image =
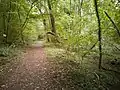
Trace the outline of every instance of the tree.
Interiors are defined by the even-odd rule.
[[[52,13],[52,9],[51,5],[50,0],[47,0],[49,11],[51,24],[51,31],[56,34],[55,21],[55,19]]]
[[[100,18],[98,10],[97,0],[94,0],[95,7],[96,15],[98,22],[98,26],[99,30],[98,31],[98,35],[99,47],[99,57],[100,55],[99,62],[99,69],[101,69],[101,65],[102,57],[102,49],[101,36],[101,27]]]

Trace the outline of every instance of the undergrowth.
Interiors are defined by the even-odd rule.
[[[12,59],[13,61],[13,58],[18,57],[16,56],[20,55],[21,51],[20,48],[16,47],[11,46],[13,47],[3,46],[5,47],[0,47],[0,66],[4,65],[11,62]]]
[[[52,67],[51,67],[56,73],[60,72],[60,76],[59,74],[56,78],[64,89],[67,90],[109,90],[110,87],[115,84],[119,83],[120,81],[119,75],[114,72],[107,71],[101,70],[98,69],[98,59],[95,59],[91,57],[87,57],[82,60],[77,54],[70,52],[64,50],[64,49],[57,48],[50,46],[52,47],[46,47],[46,51],[48,58],[49,62],[50,62]]]
[[[14,68],[17,68],[17,66],[20,62],[22,56],[23,50],[21,47],[17,47],[11,46],[12,47],[4,46],[5,47],[0,47],[0,86],[6,84],[2,82],[4,82],[4,79],[8,78],[7,77],[6,73],[11,71],[15,71],[10,68],[14,66]]]

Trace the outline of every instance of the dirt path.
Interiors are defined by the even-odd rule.
[[[48,58],[50,57],[46,56],[44,49],[41,42],[37,42],[37,43],[26,49],[24,55],[21,56],[20,61],[20,62],[17,60],[15,61],[11,64],[4,70],[3,71],[2,76],[0,72],[0,90],[90,90],[86,88],[88,88],[90,84],[87,87],[87,84],[88,82],[93,84],[90,88],[94,87],[93,86],[96,88],[96,85],[91,81],[92,79],[87,76],[79,71],[82,70],[81,67],[79,67],[80,64],[75,62],[71,60],[61,60],[61,58]],[[84,78],[86,78],[86,82],[85,82]],[[119,88],[115,90],[120,90]],[[59,52],[58,50],[56,53]],[[116,85],[115,89],[117,87]],[[109,90],[114,90],[112,89],[111,89]],[[54,56],[55,52],[53,55]],[[1,73],[1,69],[0,71]],[[88,80],[90,79],[90,81]],[[96,90],[98,90],[97,88]],[[83,86],[84,85],[86,86]],[[91,90],[93,89],[90,89]]]
[[[51,89],[52,87],[52,83],[49,76],[49,64],[46,58],[46,55],[43,48],[41,46],[37,44],[36,46],[36,44],[26,50],[26,52],[23,57],[23,60],[18,64],[16,68],[15,68],[13,64],[12,68],[9,68],[9,72],[5,74],[7,75],[7,77],[3,79],[2,79],[4,83],[5,84],[1,85],[0,90],[59,90],[57,89]]]

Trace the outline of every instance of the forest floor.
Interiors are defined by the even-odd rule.
[[[118,79],[116,76],[113,76],[114,74],[115,73],[99,71],[100,70],[96,69],[97,65],[95,63],[97,62],[89,61],[85,60],[84,62],[79,61],[79,62],[74,60],[73,58],[69,58],[69,56],[66,57],[65,55],[67,54],[63,49],[51,47],[44,48],[41,42],[38,42],[26,48],[24,52],[19,58],[14,58],[19,60],[13,60],[10,64],[6,65],[5,66],[4,68],[0,69],[0,90],[109,90],[108,88],[112,85],[120,81]],[[72,54],[69,55],[72,56]]]
[[[62,90],[57,88],[60,86],[56,86],[56,83],[53,78],[51,78],[50,66],[45,53],[44,48],[42,48],[41,43],[41,42],[39,43],[38,41],[38,43],[33,45],[26,49],[24,54],[19,62],[17,61],[12,63],[11,66],[7,67],[7,69],[5,73],[4,71],[2,77],[0,77],[0,81],[1,87],[0,85],[0,90]]]

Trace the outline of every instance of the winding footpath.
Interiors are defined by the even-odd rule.
[[[46,58],[46,55],[43,48],[41,46],[37,45],[33,45],[32,47],[27,48],[26,52],[22,58],[24,59],[18,64],[16,68],[10,68],[9,72],[5,74],[8,74],[7,78],[4,78],[2,82],[5,82],[3,83],[5,84],[1,85],[0,90],[53,90],[52,83],[50,79],[48,70],[49,68],[49,64]]]

